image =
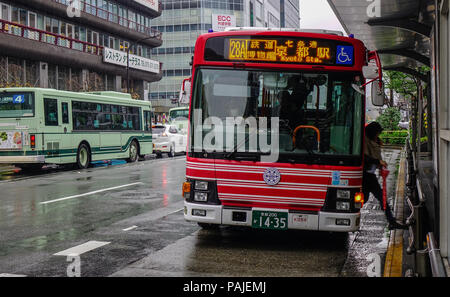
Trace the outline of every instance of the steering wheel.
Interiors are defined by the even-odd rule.
[[[292,138],[293,143],[293,147],[296,147],[296,135],[299,130],[304,129],[311,129],[315,131],[317,136],[317,140],[318,144],[317,149],[319,152],[320,148],[320,141],[321,137],[320,135],[320,131],[317,127],[313,126],[303,125],[299,125],[301,126],[297,126],[294,130]]]

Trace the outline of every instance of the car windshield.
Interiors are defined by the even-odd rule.
[[[33,93],[16,93],[2,92],[0,95],[0,118],[13,118],[30,117],[34,116],[34,98]]]
[[[192,151],[200,151],[210,144],[215,152],[237,150],[252,152],[250,145],[252,137],[256,135],[258,146],[253,152],[261,152],[260,138],[269,137],[265,141],[270,142],[271,126],[275,118],[279,120],[279,148],[280,158],[294,158],[298,156],[311,156],[311,154],[325,156],[361,156],[363,121],[363,96],[356,89],[356,85],[361,85],[361,77],[354,73],[317,73],[200,69],[197,73],[193,94],[192,133]],[[235,126],[236,119],[243,119],[247,125],[244,132],[238,132]],[[223,140],[216,136],[211,142],[211,129],[222,129]],[[201,132],[202,140],[193,138]],[[267,119],[267,126],[263,128],[264,119]]]

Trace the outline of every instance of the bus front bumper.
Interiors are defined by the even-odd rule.
[[[45,156],[41,155],[37,155],[33,156],[0,156],[0,164],[28,164],[41,163],[45,163]]]
[[[354,232],[359,230],[360,226],[360,213],[342,213],[324,212],[320,211],[315,213],[288,212],[288,229],[309,230],[337,232]],[[184,207],[184,216],[187,221],[222,225],[243,226],[252,227],[252,219],[253,209],[231,208],[224,207],[221,205],[210,205],[185,202]],[[266,211],[278,211],[280,210],[264,209]],[[235,220],[239,217],[239,221]],[[238,215],[233,213],[239,213]]]

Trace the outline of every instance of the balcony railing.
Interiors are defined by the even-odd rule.
[[[95,16],[113,23],[115,23],[130,29],[147,35],[155,38],[162,41],[162,33],[159,31],[123,17],[109,11],[87,3],[84,1],[80,1],[80,10],[84,12]],[[68,0],[51,0],[51,1],[66,5],[68,5]],[[160,1],[159,3],[160,11],[162,5]]]
[[[57,34],[18,24],[3,20],[0,19],[0,32],[28,39],[50,44],[83,52],[96,55],[102,55],[102,51],[103,47],[98,45],[78,40]]]

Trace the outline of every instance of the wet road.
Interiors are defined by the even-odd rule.
[[[7,274],[34,276],[72,276],[74,272],[82,276],[318,276],[365,276],[365,257],[373,245],[381,244],[384,225],[382,211],[371,211],[363,214],[363,231],[345,236],[311,232],[295,231],[277,232],[226,227],[216,231],[201,230],[196,224],[185,222],[183,216],[183,202],[180,194],[185,172],[185,157],[176,157],[115,166],[95,168],[83,171],[56,169],[32,176],[13,174],[0,182],[0,275]],[[368,220],[366,238],[364,236],[364,214]],[[71,256],[78,256],[79,262]],[[363,248],[364,254],[358,255]],[[372,207],[370,202],[365,207]]]

